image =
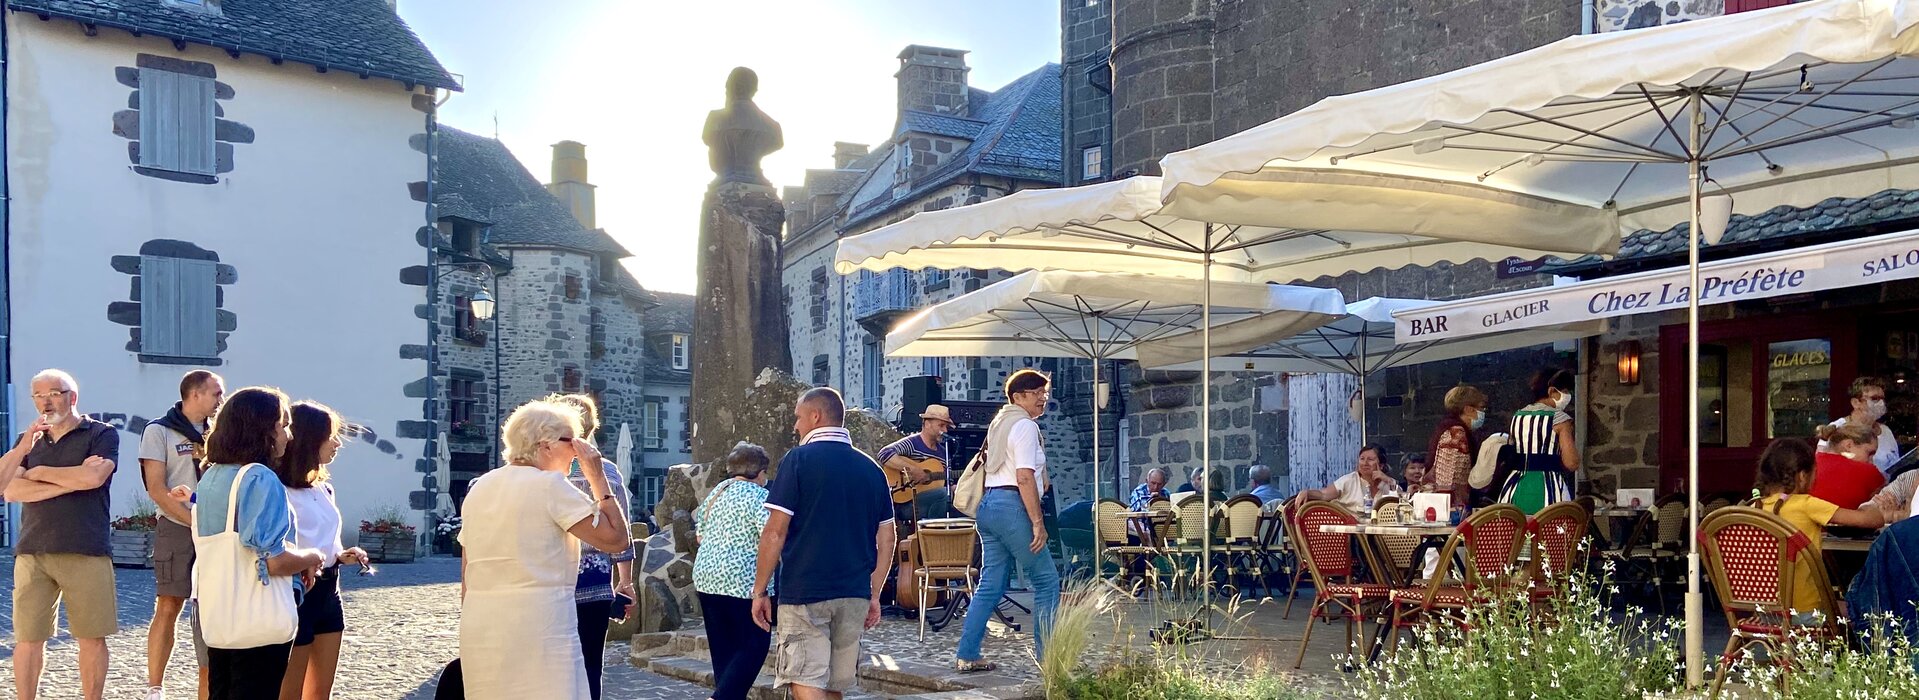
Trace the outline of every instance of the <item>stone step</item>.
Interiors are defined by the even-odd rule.
[[[679,657],[649,659],[646,668],[649,672],[669,678],[710,688],[714,685],[714,677],[709,662]],[[762,674],[756,680],[753,687],[748,693],[749,700],[786,700],[787,693],[774,687],[774,677],[770,674]],[[870,692],[862,688],[847,692],[844,697],[848,700],[892,700],[898,696]]]

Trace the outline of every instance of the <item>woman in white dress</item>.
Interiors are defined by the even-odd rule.
[[[577,634],[577,612],[574,597],[582,541],[603,551],[619,551],[630,545],[627,521],[600,470],[584,470],[591,493],[585,495],[566,481],[572,463],[599,464],[601,451],[580,436],[581,420],[576,408],[552,402],[534,401],[517,408],[505,422],[503,442],[507,464],[473,480],[463,505],[460,657],[466,700],[519,700],[527,698],[586,700],[590,695]]]

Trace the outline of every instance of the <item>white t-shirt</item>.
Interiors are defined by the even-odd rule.
[[[143,431],[138,459],[164,462],[165,482],[168,489],[183,485],[192,488],[198,485],[198,461],[195,457],[194,444],[183,435],[157,422],[149,422]],[[164,516],[183,527],[189,524],[174,519],[170,516]],[[199,426],[203,435],[208,427],[204,423]]]
[[[1019,419],[1008,431],[1007,443],[1010,469],[986,473],[985,487],[1017,486],[1017,469],[1033,470],[1036,482],[1043,493],[1047,485],[1045,468],[1046,462],[1038,424],[1030,419]]]
[[[1334,481],[1333,486],[1339,493],[1337,501],[1350,510],[1358,514],[1368,513],[1372,510],[1373,498],[1382,495],[1396,495],[1401,492],[1396,481],[1389,477],[1380,480],[1374,490],[1370,491],[1356,471],[1347,473]]]
[[[320,483],[308,488],[287,488],[287,498],[295,519],[297,547],[318,549],[323,556],[323,568],[330,567],[336,563],[343,548],[341,540],[342,518],[338,510],[331,484]]]
[[[1883,424],[1878,425],[1878,444],[1871,461],[1883,473],[1888,471],[1898,460],[1900,456],[1898,443],[1894,434],[1889,427]],[[1843,417],[1829,423],[1834,427],[1842,427],[1848,423],[1850,417]],[[1824,449],[1828,447],[1828,441],[1821,440],[1818,444],[1819,449]]]

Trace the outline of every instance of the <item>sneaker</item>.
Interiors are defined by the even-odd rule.
[[[165,700],[165,693],[163,687],[151,687],[144,696],[145,700]]]
[[[984,659],[971,661],[963,659],[956,659],[955,669],[961,673],[966,673],[989,672],[997,669],[996,663]]]

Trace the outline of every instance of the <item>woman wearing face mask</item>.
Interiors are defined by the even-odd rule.
[[[1899,460],[1898,443],[1892,430],[1881,422],[1887,413],[1885,381],[1877,377],[1861,376],[1854,381],[1849,390],[1852,412],[1846,416],[1831,422],[1831,426],[1859,425],[1872,439],[1866,444],[1869,460],[1883,475]],[[1822,451],[1831,448],[1823,438],[1819,446]]]
[[[1572,473],[1579,468],[1580,462],[1570,414],[1574,376],[1567,370],[1545,370],[1535,374],[1530,385],[1535,401],[1514,414],[1510,422],[1511,443],[1523,462],[1523,468],[1510,474],[1501,491],[1500,502],[1513,504],[1529,515],[1537,512],[1549,504],[1572,500]]]
[[[1461,385],[1449,390],[1444,398],[1445,415],[1439,422],[1429,442],[1428,454],[1432,455],[1430,476],[1433,492],[1451,494],[1453,505],[1464,507],[1469,501],[1468,475],[1478,452],[1478,439],[1475,432],[1485,424],[1487,397],[1473,386]]]
[[[1818,436],[1823,447],[1816,455],[1816,466],[1809,494],[1844,509],[1857,509],[1883,487],[1886,481],[1883,474],[1870,461],[1876,439],[1867,424],[1854,422],[1838,426],[1828,425],[1819,427]]]

